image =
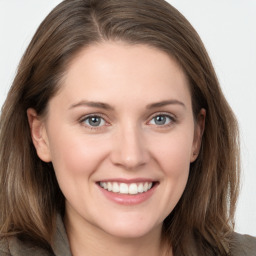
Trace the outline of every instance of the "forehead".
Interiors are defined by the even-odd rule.
[[[100,101],[113,100],[113,96],[122,99],[130,98],[130,100],[141,101],[150,100],[154,101],[163,100],[166,98],[179,98],[190,101],[190,96],[188,82],[183,71],[176,61],[166,53],[158,49],[145,45],[132,45],[122,42],[106,42],[92,45],[81,50],[70,63],[67,69],[62,85],[61,92],[71,100],[76,101],[83,97],[89,100],[94,100],[95,98]]]

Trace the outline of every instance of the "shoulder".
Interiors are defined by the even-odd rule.
[[[52,252],[45,250],[37,245],[31,241],[28,241],[28,239],[22,239],[22,240],[15,236],[11,237],[5,238],[0,239],[0,256],[55,256],[72,256],[69,246],[69,244],[64,224],[60,215],[57,215],[57,222],[56,231],[54,237]]]
[[[16,237],[8,237],[10,238],[6,238],[0,239],[0,256],[46,256],[50,256],[52,255],[48,252],[38,247],[32,245],[28,243],[23,243],[25,242],[20,240]]]
[[[11,256],[9,249],[7,240],[5,238],[1,238],[3,239],[0,239],[0,256]]]
[[[254,237],[247,235],[242,235],[237,233],[233,233],[230,246],[232,256],[256,256],[256,237]]]

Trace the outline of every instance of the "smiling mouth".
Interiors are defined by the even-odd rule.
[[[119,182],[99,182],[98,185],[102,188],[110,192],[120,194],[135,195],[144,193],[150,190],[155,184],[155,182],[146,182],[130,183],[130,184]]]

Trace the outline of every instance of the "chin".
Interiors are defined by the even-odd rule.
[[[104,230],[108,234],[118,238],[125,239],[133,239],[147,236],[156,232],[157,232],[161,231],[162,225],[162,223],[156,226],[152,224],[148,224],[146,223],[142,220],[141,219],[139,223],[134,223],[132,224],[129,220],[129,223],[121,223],[119,222],[111,223],[110,222],[111,226],[105,227]]]

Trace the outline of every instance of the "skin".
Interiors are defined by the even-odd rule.
[[[106,42],[83,49],[73,60],[68,67],[60,92],[49,101],[47,117],[40,118],[32,108],[27,111],[33,141],[39,157],[46,162],[52,161],[60,187],[66,199],[65,224],[73,255],[146,255],[160,255],[164,253],[161,244],[161,230],[163,221],[171,212],[181,197],[187,182],[190,163],[194,161],[199,150],[204,127],[205,111],[201,111],[195,119],[192,110],[191,97],[187,80],[181,68],[170,56],[160,50],[143,45],[131,45],[120,42]],[[120,178],[129,180],[140,178],[156,181],[157,185],[151,197],[147,200],[135,205],[121,205],[106,198],[97,182],[104,180],[115,180]],[[95,127],[90,125],[91,120],[88,115],[99,116],[100,124]],[[87,102],[105,103],[96,106]],[[156,117],[164,119],[162,123],[157,121]]]

